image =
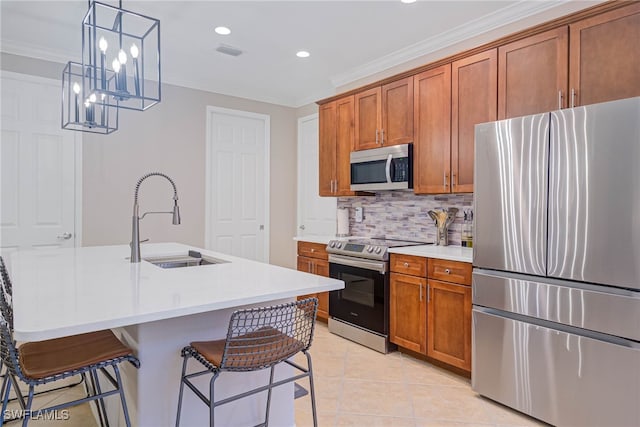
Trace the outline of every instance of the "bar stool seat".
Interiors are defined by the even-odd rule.
[[[267,394],[265,421],[258,425],[268,427],[272,388],[306,377],[309,378],[310,392],[314,424],[317,427],[317,421],[311,357],[308,352],[314,332],[318,301],[315,297],[270,307],[262,307],[235,311],[231,316],[226,339],[192,342],[182,349],[183,362],[176,423],[179,427],[184,386],[186,386],[210,408],[210,427],[215,425],[215,408],[266,390]],[[249,372],[262,370],[270,368],[269,384],[264,385],[218,401],[214,398],[215,382],[222,372]],[[274,380],[274,367],[282,362],[297,369],[301,373],[282,379]],[[209,398],[197,388],[191,379],[206,374],[213,374],[209,386]],[[192,358],[196,360],[206,369],[197,372],[187,373],[187,362]],[[306,355],[307,367],[301,366],[289,359],[300,352]]]
[[[17,348],[19,362],[25,377],[37,380],[75,370],[109,360],[127,356],[132,354],[131,349],[126,346],[109,330],[95,332],[38,342],[27,342]]]
[[[279,361],[293,353],[301,352],[304,348],[305,344],[287,335],[272,327],[263,327],[259,330],[242,335],[229,344],[226,366],[233,368],[242,368],[257,365],[267,366],[275,360]],[[189,345],[212,364],[219,367],[222,363],[226,339],[213,341],[193,342]]]

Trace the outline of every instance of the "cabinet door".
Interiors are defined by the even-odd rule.
[[[337,116],[336,123],[337,128],[336,153],[336,186],[335,188],[337,196],[348,196],[356,194],[350,190],[350,154],[354,149],[354,96],[349,96],[336,101],[336,112]]]
[[[429,296],[428,307],[427,355],[433,358],[468,371],[471,371],[471,311],[472,307],[471,292],[471,287],[432,280],[428,280],[428,287]]]
[[[381,145],[395,145],[413,142],[414,136],[414,126],[413,91],[414,87],[413,82],[413,77],[409,77],[382,86],[382,124],[380,132],[380,139]]]
[[[443,66],[418,74],[414,78],[414,192],[418,194],[450,193],[451,139],[451,63]]]
[[[355,109],[355,150],[361,150],[380,147],[380,131],[382,119],[381,116],[381,87],[377,87],[354,95]]]
[[[336,173],[336,101],[320,106],[319,111],[319,196],[334,196],[334,181]]]
[[[390,286],[390,341],[407,349],[426,354],[426,292],[425,285],[426,279],[418,277],[394,273],[391,273]]]
[[[300,271],[313,274],[313,263],[315,260],[311,258],[299,256],[297,258],[297,270]]]
[[[452,192],[462,193],[467,192],[473,192],[474,160],[474,148],[475,124],[493,121],[497,120],[497,48],[456,61],[452,65],[452,169],[451,184]]]
[[[573,105],[584,105],[631,97],[640,96],[640,2],[630,2],[629,6],[596,16],[570,25],[570,87],[574,92]]]
[[[317,318],[321,320],[328,321],[329,313],[329,292],[321,292],[316,294],[318,299],[318,305]]]
[[[313,262],[313,269],[312,273],[318,275],[326,277],[329,277],[329,262],[324,260],[315,259]]]
[[[568,27],[562,27],[499,47],[498,54],[498,119],[503,119],[541,113],[566,107],[568,76]]]

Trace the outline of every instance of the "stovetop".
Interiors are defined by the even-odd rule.
[[[382,237],[374,237],[372,238],[354,238],[347,241],[331,240],[326,249],[328,253],[361,258],[365,258],[384,261],[388,260],[388,248],[431,244],[426,242],[411,241],[395,239],[391,239]]]

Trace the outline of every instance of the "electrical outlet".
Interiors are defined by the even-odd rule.
[[[363,208],[361,207],[356,207],[355,210],[355,221],[359,223],[363,222],[363,216],[364,218],[363,212]]]

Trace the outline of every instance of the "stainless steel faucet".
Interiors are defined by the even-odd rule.
[[[137,263],[141,262],[140,249],[139,221],[148,214],[172,214],[172,225],[179,225],[181,221],[178,203],[177,205],[178,198],[176,186],[173,180],[165,174],[158,172],[152,172],[145,175],[139,179],[135,187],[133,211],[132,224],[132,228],[131,255],[130,259],[131,263]],[[172,211],[164,212],[146,212],[140,218],[139,214],[138,195],[140,186],[143,181],[152,176],[159,176],[168,180],[173,187],[174,193],[173,199],[174,201],[174,206]]]

